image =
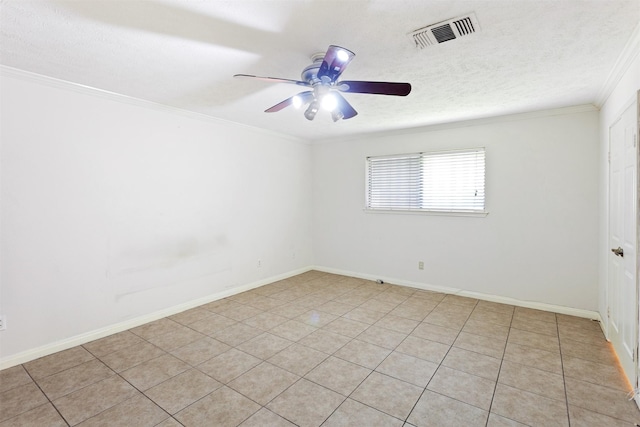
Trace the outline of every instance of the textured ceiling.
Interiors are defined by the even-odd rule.
[[[563,0],[541,1],[525,0],[455,1],[433,0],[314,0],[262,1],[182,0],[58,1],[0,0],[0,63],[6,66],[310,140],[314,140],[552,108],[593,103],[640,19],[640,0]],[[359,113],[355,118],[333,123],[328,113],[320,112],[313,122],[306,120],[301,111],[290,107],[278,113],[263,113],[267,108],[300,91],[298,86],[232,78],[233,74],[242,73],[298,79],[313,53],[324,50],[333,43],[350,49],[357,54],[341,78],[349,80],[410,81],[414,91],[407,97],[354,94],[344,95]],[[415,48],[407,32],[475,11],[482,31],[422,50]]]

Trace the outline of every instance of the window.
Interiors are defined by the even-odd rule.
[[[463,150],[371,157],[367,157],[367,194],[366,209],[387,211],[392,210],[426,212],[485,213],[485,148]]]

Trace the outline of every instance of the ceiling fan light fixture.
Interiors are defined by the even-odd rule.
[[[307,109],[304,114],[305,118],[306,118],[310,121],[314,119],[318,111],[318,104],[317,100],[313,100]]]
[[[350,56],[348,52],[342,49],[341,49],[337,51],[337,59],[342,62],[345,62],[349,60],[350,58]]]
[[[328,93],[322,97],[322,101],[321,102],[322,108],[328,111],[334,111],[338,105],[338,101],[335,95],[331,93]]]
[[[353,118],[358,114],[341,93],[342,92],[382,95],[407,96],[411,91],[411,83],[375,81],[361,81],[339,80],[342,73],[355,56],[353,52],[340,46],[330,45],[325,54],[317,53],[312,56],[313,63],[303,69],[300,80],[258,76],[246,74],[237,74],[233,77],[251,78],[276,83],[287,83],[305,87],[309,89],[282,101],[265,110],[268,113],[277,112],[291,105],[298,109],[305,108],[304,115],[307,120],[313,121],[320,108],[329,112],[334,122]]]

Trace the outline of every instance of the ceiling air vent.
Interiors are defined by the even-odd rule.
[[[458,17],[424,27],[408,33],[417,48],[422,48],[452,40],[472,34],[481,31],[475,13],[471,13],[464,16]]]

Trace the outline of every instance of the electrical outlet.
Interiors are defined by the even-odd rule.
[[[419,261],[418,265],[418,269],[420,270],[424,270],[424,263],[423,261]]]
[[[261,261],[260,258],[257,262],[257,268],[261,268]]]
[[[5,330],[6,328],[6,316],[2,315],[0,315],[0,331]]]

